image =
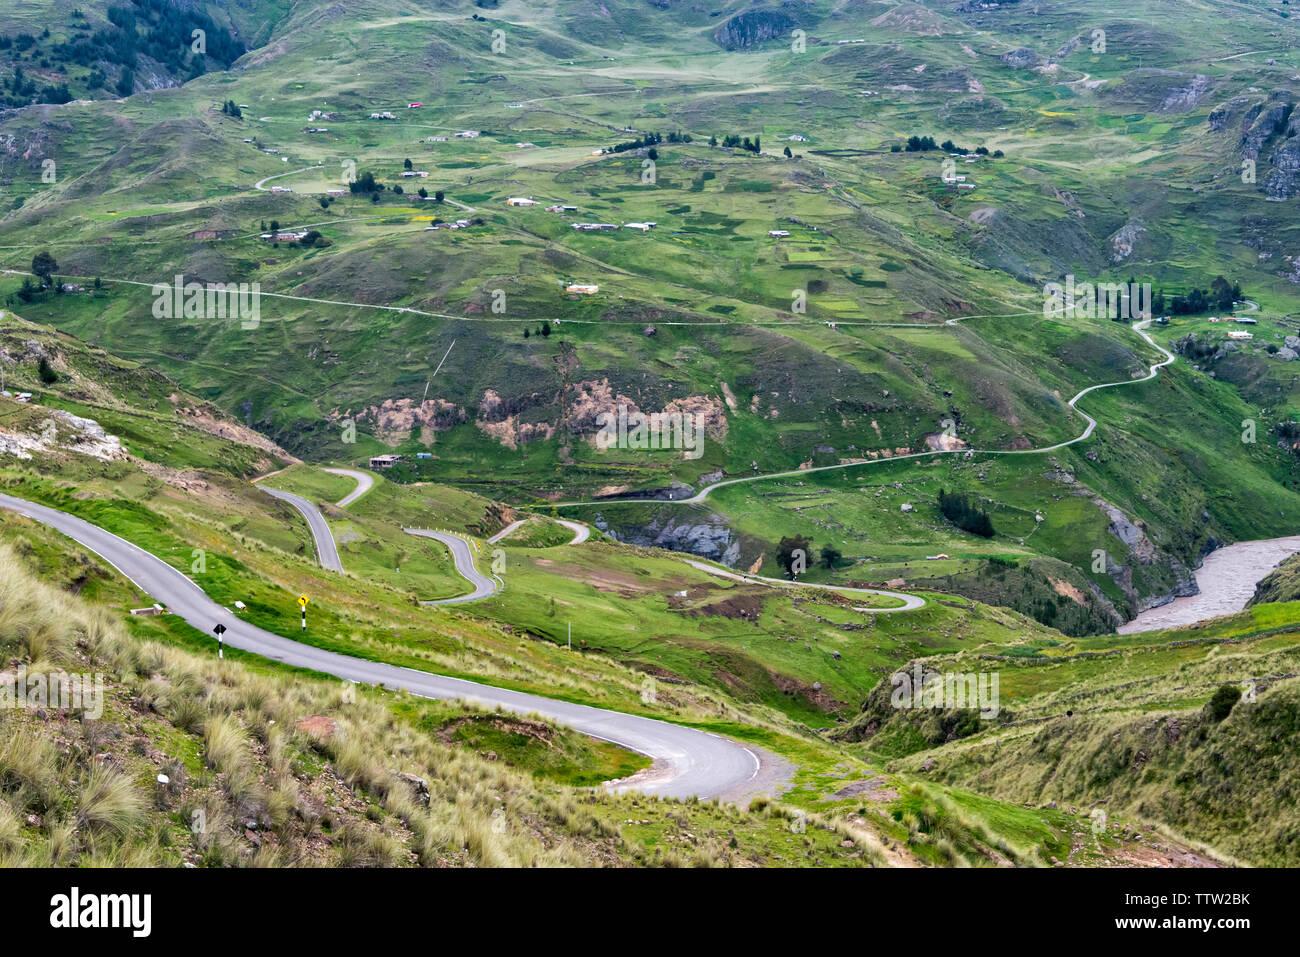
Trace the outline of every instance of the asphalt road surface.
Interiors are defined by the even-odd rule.
[[[926,601],[918,596],[906,593],[866,587],[854,587],[831,584],[791,581],[755,575],[746,575],[729,571],[698,561],[687,559],[685,563],[707,573],[739,581],[788,588],[814,588],[849,594],[864,594],[888,597],[902,601],[903,605],[891,608],[870,608],[871,613],[882,613],[912,611],[925,607]]]
[[[427,605],[462,603],[481,599],[494,594],[499,588],[498,583],[482,575],[474,564],[472,547],[467,540],[450,533],[437,531],[407,528],[403,530],[409,534],[434,539],[445,545],[451,554],[457,572],[475,588],[471,593],[451,598],[423,601]]]
[[[573,545],[580,544],[588,540],[591,531],[590,526],[581,523],[560,519],[556,519],[557,522],[572,531],[573,531],[575,536],[569,544]]]
[[[761,793],[774,793],[789,784],[791,769],[781,759],[722,737],[652,719],[547,698],[351,657],[309,646],[250,625],[210,599],[184,574],[133,544],[70,514],[0,494],[0,505],[53,528],[102,557],[149,596],[199,630],[209,634],[218,621],[227,627],[223,640],[231,647],[351,681],[405,690],[429,698],[459,700],[482,707],[503,709],[520,714],[536,714],[655,759],[653,768],[610,787],[678,798],[694,796],[742,801]]]
[[[488,544],[495,544],[502,540],[508,536],[519,527],[524,524],[526,520],[521,519],[512,522],[506,526],[493,536],[487,540]]]
[[[352,479],[357,483],[357,487],[337,502],[336,507],[343,508],[347,506],[370,490],[374,483],[374,478],[369,474],[356,470],[341,468],[322,468],[322,471]]]
[[[301,513],[307,521],[313,538],[320,563],[323,568],[341,573],[343,569],[336,544],[325,518],[315,504],[302,497],[295,494],[263,486],[259,486],[264,492],[287,503]]]

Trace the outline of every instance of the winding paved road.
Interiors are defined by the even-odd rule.
[[[488,544],[495,544],[507,537],[518,528],[525,523],[526,519],[519,519],[510,523],[493,536],[487,540]]]
[[[79,518],[51,508],[0,493],[0,505],[53,528],[102,557],[146,594],[205,634],[217,623],[226,625],[225,644],[284,663],[352,681],[408,691],[427,698],[459,700],[479,707],[500,708],[519,714],[537,714],[581,732],[654,758],[654,767],[627,780],[609,785],[613,790],[631,790],[677,798],[694,796],[740,801],[761,793],[772,793],[789,783],[790,769],[781,759],[722,737],[657,720],[547,698],[357,658],[312,647],[253,626],[211,599],[184,574],[137,546]]]
[[[591,531],[590,526],[582,523],[557,518],[555,521],[574,532],[574,537],[569,544],[574,545],[581,544],[589,539]]]
[[[1083,389],[1068,401],[1068,406],[1079,412],[1087,421],[1086,429],[1075,438],[1044,447],[1018,450],[996,449],[967,449],[931,450],[875,459],[868,461],[822,466],[720,480],[704,487],[692,496],[675,499],[637,498],[610,498],[587,501],[548,503],[546,507],[586,507],[628,504],[654,504],[661,505],[702,503],[714,491],[725,486],[807,475],[820,472],[864,467],[910,459],[955,454],[1017,455],[1043,454],[1061,449],[1085,440],[1090,437],[1097,424],[1096,420],[1077,407],[1077,402],[1087,394],[1102,389],[1148,381],[1156,377],[1159,369],[1173,362],[1175,357],[1156,341],[1145,331],[1151,320],[1147,319],[1133,324],[1132,328],[1148,343],[1161,352],[1167,358],[1150,366],[1147,375],[1131,379],[1093,385]],[[962,318],[946,320],[945,325],[956,325]]]
[[[685,563],[707,573],[742,582],[789,588],[814,588],[843,593],[865,594],[892,598],[903,602],[902,606],[891,608],[871,608],[867,610],[873,613],[904,612],[916,610],[926,606],[926,601],[918,596],[905,593],[865,587],[853,587],[830,584],[790,581],[763,576],[742,574],[686,558]]]
[[[357,482],[357,487],[334,504],[338,507],[343,508],[355,501],[371,489],[374,483],[374,476],[354,469],[322,467],[322,471],[332,474],[350,478]]]
[[[472,546],[466,539],[448,532],[420,529],[404,528],[407,534],[434,539],[447,547],[452,556],[456,571],[472,585],[474,589],[471,593],[451,598],[421,601],[422,605],[454,604],[478,600],[489,596],[501,589],[498,583],[482,575],[475,566]]]
[[[315,165],[268,176],[254,184],[254,189],[261,191],[269,191],[263,184],[271,180],[282,178],[313,169],[322,169],[323,165]]]
[[[340,557],[333,537],[327,522],[317,506],[308,500],[295,494],[263,486],[258,486],[266,493],[290,505],[303,515],[307,522],[313,538],[320,564],[325,569],[337,572],[343,571]]]
[[[577,522],[555,518],[554,521],[568,529],[574,533],[574,538],[567,544],[572,545],[581,544],[589,539],[591,531],[590,526]],[[504,539],[526,522],[525,518],[512,522],[496,534],[487,540],[489,544],[494,544]]]

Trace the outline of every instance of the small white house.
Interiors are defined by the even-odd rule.
[[[593,284],[571,283],[565,287],[565,292],[572,293],[586,294],[588,295],[597,293],[599,289],[599,285]]]
[[[454,134],[459,138],[465,138],[470,139],[479,137],[480,132],[475,130],[467,130]]]
[[[522,207],[533,206],[538,205],[538,201],[529,198],[519,197],[510,197],[507,201],[509,205],[513,206]]]
[[[790,232],[786,230],[775,229],[768,231],[768,236],[776,238],[784,238],[790,236]]]

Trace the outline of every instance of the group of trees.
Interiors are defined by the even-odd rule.
[[[654,132],[647,132],[637,139],[616,144],[605,149],[606,153],[618,153],[648,147],[652,147],[664,142],[673,143],[690,143],[693,139],[690,134],[675,131],[668,134],[666,138],[661,134]],[[651,157],[656,158],[657,154]]]
[[[813,540],[807,536],[796,535],[782,538],[779,543],[776,558],[778,564],[792,580],[806,570],[813,554]],[[842,552],[831,545],[825,545],[820,549],[819,558],[821,565],[828,570],[837,567],[843,559]]]
[[[358,175],[349,185],[350,192],[354,194],[372,194],[373,198],[377,199],[377,194],[383,191],[386,187],[375,179],[374,174],[367,170]]]
[[[62,289],[55,276],[58,265],[51,253],[43,250],[35,255],[31,263],[31,271],[39,281],[34,283],[31,276],[24,276],[22,284],[16,294],[8,298],[7,301],[11,306],[15,300],[30,304],[41,293],[51,289],[61,293]]]
[[[0,49],[14,49],[16,57],[25,53],[44,70],[61,69],[65,74],[72,65],[90,68],[84,82],[89,92],[108,86],[105,66],[119,67],[114,92],[124,97],[134,92],[136,70],[143,58],[183,82],[215,69],[227,69],[247,48],[202,11],[201,5],[179,5],[171,0],[123,0],[106,8],[108,26],[94,31],[80,9],[71,12],[69,28],[70,37],[66,42],[45,44],[51,37],[48,28],[38,38],[26,33],[11,37],[0,37]],[[20,67],[0,95],[0,105],[24,106],[34,102],[63,103],[73,99],[66,83],[38,88],[22,75]]]
[[[527,339],[534,335],[545,337],[549,337],[552,332],[552,328],[548,320],[544,320],[541,326],[534,332],[525,326],[523,333],[523,337]]]
[[[1152,310],[1155,314],[1186,315],[1194,315],[1214,309],[1218,311],[1230,311],[1235,303],[1243,299],[1241,284],[1230,282],[1220,275],[1212,281],[1209,290],[1194,287],[1188,294],[1166,296],[1163,290],[1157,290],[1152,297]]]
[[[742,137],[735,135],[725,135],[720,144],[715,135],[710,140],[710,146],[716,147],[720,145],[724,148],[738,148],[755,153],[761,152],[761,137],[755,136],[752,141],[749,137]]]
[[[991,152],[985,147],[981,146],[974,149],[957,145],[950,139],[938,144],[932,136],[921,136],[911,135],[907,140],[904,146],[893,145],[890,152],[924,152],[938,150],[950,153],[960,153],[964,154],[973,153],[983,156],[992,156],[999,159],[1005,155],[1001,149]]]
[[[234,100],[227,100],[222,105],[220,112],[237,119],[242,119],[242,111]]]
[[[941,488],[938,498],[940,509],[945,518],[963,530],[987,538],[994,537],[995,531],[990,516],[970,500],[964,493],[948,493]]]

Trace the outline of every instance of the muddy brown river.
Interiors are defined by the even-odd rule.
[[[1192,624],[1206,619],[1234,613],[1243,609],[1254,593],[1255,585],[1283,560],[1300,550],[1300,535],[1281,538],[1243,542],[1223,547],[1209,554],[1195,575],[1200,591],[1198,595],[1178,598],[1168,604],[1145,611],[1132,621],[1116,629],[1121,635]]]

